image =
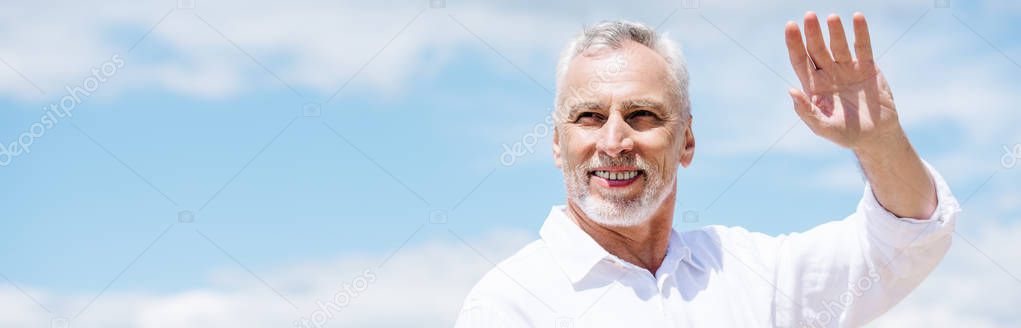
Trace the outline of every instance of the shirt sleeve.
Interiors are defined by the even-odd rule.
[[[945,255],[950,246],[956,218],[961,209],[945,181],[929,164],[924,163],[936,188],[938,205],[930,218],[900,218],[884,208],[875,198],[870,184],[866,183],[864,194],[855,212],[843,220],[827,223],[802,233],[778,237],[775,245],[775,292],[773,303],[775,325],[787,327],[855,327],[864,325],[890,309],[923,281]]]

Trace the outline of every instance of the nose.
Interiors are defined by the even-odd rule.
[[[609,116],[604,124],[600,129],[601,135],[597,144],[597,149],[609,156],[614,158],[633,150],[634,144],[632,137],[633,130],[630,125],[626,122],[620,113],[614,112]]]

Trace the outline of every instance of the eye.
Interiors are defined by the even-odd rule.
[[[628,123],[635,129],[641,131],[663,125],[664,123],[662,119],[654,112],[647,110],[636,110],[628,114],[627,119]]]
[[[650,111],[646,110],[636,110],[629,115],[629,118],[645,118],[658,119],[658,116],[654,113]]]
[[[585,112],[578,114],[574,123],[585,125],[593,125],[598,124],[604,121],[605,119],[601,114],[593,112]]]

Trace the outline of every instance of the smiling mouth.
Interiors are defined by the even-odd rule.
[[[621,187],[628,186],[639,178],[644,175],[644,170],[595,170],[589,172],[590,176],[597,178],[600,180],[605,181],[605,185],[609,187]]]

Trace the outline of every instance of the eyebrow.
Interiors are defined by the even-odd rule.
[[[586,110],[599,110],[604,108],[604,106],[596,102],[581,102],[571,105],[568,112],[568,118],[572,118],[580,112]]]
[[[662,113],[665,106],[662,102],[656,100],[645,98],[638,98],[636,99],[630,99],[626,100],[621,104],[620,109],[626,112],[641,108],[646,108],[651,109],[657,112]],[[602,110],[606,108],[604,105],[596,102],[584,101],[570,106],[567,117],[571,118],[578,114],[579,112],[587,110]]]
[[[654,109],[660,112],[665,107],[662,102],[650,99],[638,98],[640,99],[631,99],[624,101],[620,108],[623,110],[628,111],[640,108],[647,108]]]

